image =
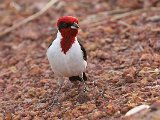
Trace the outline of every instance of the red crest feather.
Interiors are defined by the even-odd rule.
[[[58,27],[61,22],[70,23],[74,23],[74,22],[78,24],[78,19],[72,16],[63,16],[65,17],[60,17],[58,20],[57,25]]]

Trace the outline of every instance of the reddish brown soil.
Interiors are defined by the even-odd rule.
[[[48,10],[45,14],[15,30],[9,34],[0,38],[0,120],[4,119],[9,120],[13,119],[16,120],[44,120],[63,119],[68,120],[77,118],[78,119],[89,120],[106,119],[112,119],[116,118],[120,119],[128,110],[139,104],[151,104],[160,100],[160,20],[155,20],[153,16],[159,15],[160,9],[156,11],[149,10],[147,11],[141,12],[113,21],[111,19],[119,14],[113,14],[104,17],[103,21],[97,23],[97,19],[102,16],[97,15],[100,12],[119,9],[131,8],[133,12],[136,9],[155,7],[160,7],[160,2],[153,0],[150,2],[136,2],[139,0],[133,0],[133,5],[129,4],[124,0],[108,0],[111,2],[96,0],[82,0],[82,2],[77,2],[73,0],[63,0]],[[80,25],[81,29],[79,33],[79,38],[86,49],[88,54],[88,65],[87,72],[88,80],[86,83],[89,88],[88,92],[84,94],[81,94],[81,88],[78,89],[78,86],[71,83],[66,79],[65,85],[59,95],[59,100],[60,104],[52,107],[51,111],[46,111],[57,89],[57,79],[52,72],[46,57],[46,51],[51,40],[55,39],[56,29],[55,22],[59,16],[63,16],[64,15],[73,15],[80,19]],[[47,2],[46,0],[25,0],[27,1],[17,0],[14,3],[9,0],[2,0],[0,7],[0,32],[7,28],[40,10]],[[91,19],[86,19],[92,14],[97,16]]]

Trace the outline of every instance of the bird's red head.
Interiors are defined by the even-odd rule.
[[[60,17],[58,20],[57,25],[58,29],[60,32],[62,36],[61,45],[62,51],[65,53],[68,51],[74,42],[75,40],[76,35],[77,37],[78,31],[78,27],[79,29],[78,23],[78,19],[74,17],[70,16],[63,16],[65,17]]]
[[[78,19],[74,17],[70,16],[63,16],[65,17],[61,17],[58,19],[57,26],[58,28],[61,33],[62,37],[64,37],[68,36],[68,35],[72,37],[76,37],[76,34],[77,36],[79,26],[78,25]]]

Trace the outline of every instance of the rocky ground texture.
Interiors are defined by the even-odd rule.
[[[160,16],[160,4],[159,0],[102,0],[82,0],[78,2],[74,0],[62,0],[50,8],[46,13],[34,20],[22,26],[8,34],[0,37],[0,120],[44,120],[63,119],[67,120],[74,119],[80,120],[117,119],[131,119],[124,117],[125,113],[132,108],[138,105],[143,104],[151,105],[160,101]],[[83,94],[81,91],[81,84],[75,85],[66,79],[65,84],[59,95],[59,100],[60,104],[54,105],[50,111],[47,110],[57,89],[57,79],[52,72],[46,57],[46,51],[51,41],[55,38],[56,30],[56,23],[58,16],[69,15],[76,16],[80,22],[80,29],[78,37],[86,49],[88,54],[88,65],[87,72],[88,80],[86,83],[89,89],[89,91]],[[12,1],[8,0],[2,0],[0,7],[0,32],[24,19],[40,10],[49,1],[45,0],[28,0],[24,1],[20,0],[16,0]],[[144,113],[143,115],[134,115],[135,119],[143,119],[139,116],[145,117]],[[153,116],[157,116],[157,112],[147,111]]]

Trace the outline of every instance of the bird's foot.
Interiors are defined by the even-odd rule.
[[[89,92],[89,89],[85,82],[83,82],[83,91],[84,93]]]
[[[52,111],[51,110],[54,105],[59,105],[60,103],[58,99],[58,97],[54,98],[49,104],[48,111]]]
[[[84,93],[89,92],[89,88],[85,85],[83,89],[83,91]]]

